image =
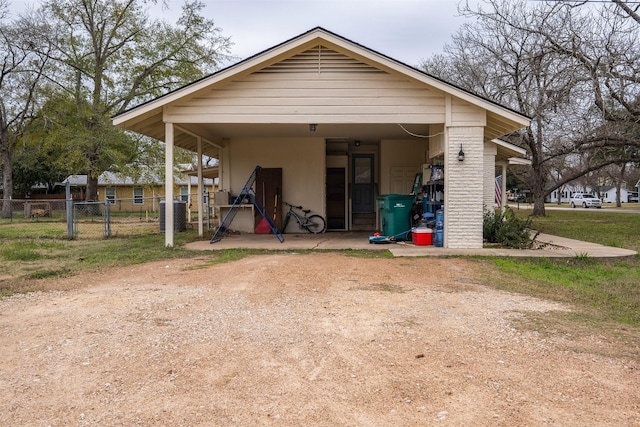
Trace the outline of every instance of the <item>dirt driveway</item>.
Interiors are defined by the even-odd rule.
[[[307,255],[286,254],[255,256],[222,265],[204,267],[205,258],[154,263],[62,279],[55,285],[63,291],[17,295],[0,302],[0,426],[199,426],[264,425],[295,426],[556,425],[640,426],[640,368],[638,361],[603,355],[604,337],[581,337],[578,342],[568,335],[543,335],[515,326],[532,314],[567,309],[556,304],[492,290],[474,283],[474,264],[463,259],[364,259],[328,253]]]

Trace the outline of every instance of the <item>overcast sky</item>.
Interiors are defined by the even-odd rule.
[[[206,6],[202,14],[214,20],[216,26],[222,29],[223,35],[230,37],[234,45],[231,53],[239,59],[244,59],[319,26],[371,49],[412,66],[419,65],[420,61],[442,51],[443,46],[465,20],[457,15],[457,5],[460,0],[202,0]],[[169,10],[160,7],[164,0],[157,0],[157,5],[152,7],[151,14],[173,23],[179,15],[184,0],[165,0]],[[12,12],[22,13],[28,7],[39,6],[41,0],[10,0]]]
[[[232,54],[242,59],[267,49],[318,26],[412,66],[418,65],[421,60],[442,51],[442,47],[464,20],[456,14],[459,0],[203,0],[206,5],[203,15],[213,19],[217,27],[222,28],[224,36],[229,36],[234,44]],[[165,13],[167,17],[179,14],[183,0],[169,0],[170,11]]]

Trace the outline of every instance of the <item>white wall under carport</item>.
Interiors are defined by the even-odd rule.
[[[229,191],[234,195],[239,194],[256,166],[264,168],[282,168],[282,200],[292,204],[299,205],[325,217],[325,175],[326,169],[325,152],[325,138],[253,138],[231,139],[224,141],[223,156],[223,191]]]
[[[265,168],[283,168],[283,184],[282,193],[283,201],[300,205],[326,217],[325,203],[326,146],[324,138],[254,138],[237,138],[224,141],[223,162],[222,191],[229,191],[234,195],[239,194],[256,165]],[[389,194],[392,190],[392,169],[396,167],[412,168],[414,173],[420,170],[428,154],[428,141],[415,138],[400,140],[383,140],[380,144],[379,194]]]

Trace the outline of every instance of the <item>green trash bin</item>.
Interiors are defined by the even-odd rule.
[[[394,236],[398,240],[406,240],[410,237],[410,233],[402,234],[411,229],[411,219],[410,217],[412,208],[415,201],[415,196],[411,195],[395,194],[388,194],[386,195],[381,195],[377,197],[378,205],[382,226],[382,234],[389,237]]]

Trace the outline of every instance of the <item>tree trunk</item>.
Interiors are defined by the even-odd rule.
[[[3,182],[3,191],[2,218],[12,218],[12,204],[11,200],[13,195],[12,163],[11,157],[5,147],[2,147],[2,160]]]
[[[546,214],[544,201],[546,196],[545,189],[547,178],[547,171],[545,171],[539,159],[539,153],[536,144],[529,144],[532,154],[532,168],[529,183],[530,181],[530,186],[531,196],[533,200],[533,210],[532,215],[537,216],[545,216]],[[533,141],[534,139],[530,137],[528,140]]]
[[[86,194],[85,201],[89,202],[90,201],[98,201],[98,177],[94,177],[91,170],[87,175],[87,181]]]
[[[12,160],[14,151],[11,147],[11,141],[9,141],[9,133],[5,130],[0,133],[0,153],[2,160],[3,188],[3,197],[2,210],[1,214],[2,218],[12,218],[12,208],[11,201],[13,194]]]
[[[93,176],[92,171],[89,171],[87,175],[87,182],[85,198],[85,202],[98,202],[98,178]],[[86,205],[85,209],[88,214],[95,216],[100,215],[101,210],[99,205],[95,203]]]
[[[546,214],[544,199],[545,199],[544,196],[538,197],[540,196],[536,196],[533,200],[533,210],[532,214],[535,216],[545,216]]]
[[[617,207],[621,207],[622,203],[621,202],[621,187],[624,180],[627,166],[627,164],[625,163],[621,165],[620,170],[619,177],[616,181],[616,205]]]

